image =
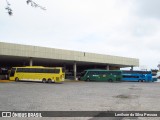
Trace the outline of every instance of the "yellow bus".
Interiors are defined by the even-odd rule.
[[[40,81],[44,83],[49,82],[47,83],[56,82],[60,82],[64,81],[65,77],[64,68],[62,67],[50,67],[34,66],[27,66],[25,67],[12,67],[11,71],[10,72],[9,78],[10,80],[21,81],[19,80],[28,81]]]

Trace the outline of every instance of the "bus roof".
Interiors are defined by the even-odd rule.
[[[133,73],[138,74],[136,73],[143,74],[151,74],[151,71],[135,71],[137,70],[133,71],[129,71],[128,69],[128,71],[126,70],[121,71],[124,73],[130,73],[135,74]]]
[[[42,66],[23,66],[21,67],[12,67],[15,68],[46,68]]]
[[[50,67],[38,66],[24,66],[22,67],[12,67],[15,68],[63,68],[61,67]]]

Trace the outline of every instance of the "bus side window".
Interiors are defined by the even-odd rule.
[[[60,69],[54,69],[55,71],[53,72],[57,73],[60,73]]]
[[[60,73],[60,69],[53,69],[53,73]]]
[[[17,72],[23,72],[22,69],[23,68],[17,68]]]
[[[96,70],[95,72],[94,70],[92,73],[93,76],[96,76],[97,74]]]
[[[87,76],[92,76],[94,73],[92,71],[88,71]]]

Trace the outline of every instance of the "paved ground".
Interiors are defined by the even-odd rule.
[[[0,111],[160,111],[160,83],[149,83],[127,82],[118,83],[96,82],[65,82],[62,84],[47,84],[32,82],[4,82],[0,84]],[[159,120],[160,118],[144,118],[139,118],[64,118],[67,119],[84,119],[99,120],[103,119],[120,120],[131,120],[129,119],[136,120],[134,119],[142,120],[151,119],[155,120]],[[48,118],[41,118],[44,119],[50,119]],[[58,119],[63,119],[61,118],[55,118]]]

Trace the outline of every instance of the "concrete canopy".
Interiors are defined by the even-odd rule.
[[[139,66],[139,60],[134,58],[130,58],[124,57],[115,56],[99,54],[84,52],[75,51],[59,49],[43,47],[26,45],[15,44],[0,42],[0,64],[3,66],[16,66],[29,65],[29,62],[31,58],[33,61],[33,65],[48,66],[52,67],[53,66],[58,66],[73,65],[75,61],[77,65],[78,66],[82,66],[80,67],[87,66],[107,66],[107,65],[120,68],[123,67],[130,67]]]

